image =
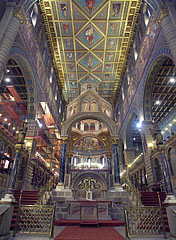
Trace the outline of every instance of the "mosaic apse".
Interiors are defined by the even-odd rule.
[[[40,2],[46,28],[52,49],[53,57],[55,65],[65,98],[69,102],[76,98],[80,93],[81,84],[88,82],[90,82],[98,84],[98,90],[101,97],[112,103],[113,98],[117,95],[120,85],[120,81],[126,61],[129,48],[138,11],[140,6],[141,0],[111,0],[62,0],[39,0]]]

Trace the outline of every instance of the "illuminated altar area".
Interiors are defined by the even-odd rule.
[[[80,96],[67,105],[67,110],[66,119],[62,124],[60,168],[59,183],[52,195],[52,202],[56,204],[56,219],[81,219],[81,217],[88,219],[95,219],[97,216],[101,219],[124,219],[122,203],[127,203],[127,193],[122,188],[120,182],[120,166],[123,164],[119,162],[118,153],[118,145],[117,124],[112,119],[112,108],[111,104],[97,94],[97,88],[96,84],[88,83],[90,84],[84,84]]]

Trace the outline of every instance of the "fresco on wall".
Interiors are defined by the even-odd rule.
[[[130,77],[128,92],[128,104],[124,101],[121,106],[123,110],[119,117],[120,121],[119,125],[119,130],[121,126],[120,122],[121,123],[125,122],[124,121],[124,119],[128,111],[128,108],[132,102],[139,82],[141,79],[148,61],[150,57],[152,51],[155,44],[160,31],[160,26],[157,22],[157,19],[154,14],[151,17],[146,33],[141,49],[139,55],[135,68],[136,70],[135,74],[133,74],[133,77]],[[140,104],[140,101],[137,101],[137,104]],[[141,96],[137,96],[139,100]]]
[[[102,152],[106,151],[104,144],[96,138],[92,137],[81,138],[78,142],[77,141],[74,147],[74,151],[78,152],[78,151],[83,153],[87,153],[87,154],[91,152],[92,153]]]
[[[153,14],[149,23],[145,37],[140,52],[136,66],[136,78],[138,82],[141,78],[144,70],[146,66],[147,62],[149,58],[154,45],[159,34],[160,29],[160,25],[157,23],[157,19],[156,19],[154,14]]]

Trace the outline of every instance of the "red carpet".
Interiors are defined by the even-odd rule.
[[[101,227],[97,228],[93,227],[81,227],[75,226],[73,227],[67,227],[54,239],[57,240],[125,240],[125,238],[120,235],[114,228],[110,227]]]
[[[57,226],[79,226],[80,224],[80,220],[63,219],[55,221],[54,225],[55,224]],[[119,220],[98,220],[99,227],[100,226],[112,226],[110,227],[117,226],[124,226],[125,224],[125,223]],[[92,220],[86,221],[91,224],[91,221]],[[92,221],[92,222],[96,222],[94,221]]]

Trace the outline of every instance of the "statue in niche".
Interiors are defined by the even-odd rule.
[[[17,142],[19,144],[24,144],[24,142],[27,130],[27,122],[23,121],[22,125],[20,126],[18,132],[19,130]]]
[[[154,125],[155,127],[152,131],[150,128],[150,131],[155,141],[156,141],[156,145],[159,146],[163,144],[163,137],[161,133],[161,131],[156,124]]]

